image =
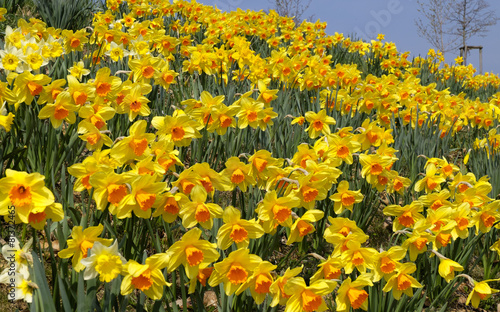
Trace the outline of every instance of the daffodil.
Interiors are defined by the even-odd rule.
[[[491,295],[499,292],[499,290],[491,288],[488,284],[488,282],[497,281],[500,279],[489,279],[491,280],[486,280],[479,282],[473,281],[473,288],[471,292],[469,294],[466,301],[466,305],[469,305],[470,302],[474,308],[478,308],[479,304],[481,300],[486,300],[491,297]]]
[[[119,253],[117,239],[114,243],[109,246],[104,245],[98,241],[95,242],[90,250],[91,254],[90,256],[81,260],[81,264],[85,266],[84,277],[85,280],[89,280],[97,277],[98,275],[100,281],[109,283],[122,273],[123,267],[127,260]]]
[[[43,74],[34,75],[29,72],[24,72],[16,77],[14,84],[13,92],[16,96],[18,100],[18,104],[23,102],[30,105],[35,97],[41,94],[43,90],[43,87],[51,82],[52,78],[49,77]]]
[[[121,274],[124,275],[121,285],[121,295],[126,296],[136,289],[142,291],[149,299],[158,300],[163,296],[163,287],[166,286],[170,287],[171,283],[166,282],[163,274],[161,270],[165,268],[168,265],[169,259],[164,253],[159,253],[151,256],[145,260],[145,264],[141,264],[133,260],[129,260],[124,266],[125,266]]]
[[[334,118],[326,115],[326,110],[322,110],[317,113],[310,111],[305,114],[306,121],[310,123],[309,127],[304,130],[308,132],[310,138],[312,139],[316,138],[320,135],[328,135],[331,133],[330,126],[337,124]]]
[[[397,231],[406,228],[413,228],[416,222],[425,218],[420,212],[423,211],[423,204],[417,201],[414,201],[410,204],[402,207],[398,205],[390,205],[385,207],[383,211],[384,214],[390,216],[395,216],[393,224],[393,231]]]
[[[158,196],[166,187],[166,182],[156,182],[156,175],[140,175],[130,181],[131,192],[125,196],[118,206],[117,209],[117,217],[121,219],[131,217],[132,210],[136,216],[146,219],[151,217],[152,208],[156,206]]]
[[[355,191],[349,191],[349,182],[345,180],[339,183],[337,187],[337,192],[329,197],[334,203],[334,210],[337,215],[339,215],[346,209],[352,211],[354,203],[360,203],[364,197],[362,193],[361,195],[361,190]]]
[[[375,249],[367,247],[361,247],[361,242],[354,240],[348,240],[345,244],[346,249],[342,252],[341,256],[341,260],[345,263],[344,270],[346,274],[350,274],[355,268],[361,273],[365,273],[367,268],[371,270],[375,269],[375,263],[376,257],[378,253]]]
[[[28,216],[28,223],[34,228],[38,230],[42,230],[46,223],[47,219],[51,219],[54,223],[60,221],[64,218],[64,212],[62,206],[62,204],[58,203],[52,203],[51,205],[43,206],[34,206],[31,210]],[[19,217],[17,222],[22,221]]]
[[[243,248],[232,252],[222,261],[214,264],[214,271],[210,277],[209,282],[208,280],[210,286],[214,287],[222,283],[224,284],[224,290],[227,296],[234,294],[248,279],[253,273],[253,272],[262,261],[260,257],[254,254],[250,254],[248,249]]]
[[[407,250],[399,246],[394,246],[386,251],[382,251],[378,254],[374,269],[373,281],[376,282],[383,278],[387,281],[396,271],[397,266],[401,265],[398,261],[402,260],[406,256]]]
[[[196,226],[196,224],[200,224],[203,228],[207,229],[211,229],[213,226],[213,218],[221,218],[223,214],[222,208],[218,205],[214,203],[205,203],[207,199],[207,194],[204,188],[198,185],[194,187],[191,196],[192,201],[187,203],[182,206],[179,213],[182,218],[182,223],[185,228],[190,228]]]
[[[228,159],[225,164],[226,168],[221,173],[221,174],[229,177],[234,187],[238,186],[243,192],[246,192],[249,185],[255,185],[256,181],[250,174],[251,164],[245,164],[238,159],[238,157],[233,156]]]
[[[105,246],[110,246],[113,240],[98,237],[100,236],[104,228],[102,224],[97,225],[99,226],[89,227],[83,230],[82,226],[77,226],[73,227],[71,237],[73,238],[67,240],[68,247],[58,252],[58,256],[63,259],[72,257],[73,268],[77,273],[85,268],[85,267],[81,262],[82,259],[86,258],[88,254],[88,250],[94,246],[94,242],[99,242]]]
[[[161,215],[164,221],[170,223],[174,222],[177,218],[180,211],[180,207],[189,201],[188,197],[183,194],[179,193],[172,194],[171,192],[165,192],[165,193],[158,195],[158,200],[157,209],[153,212],[152,216],[157,217]]]
[[[14,236],[8,236],[6,243],[2,248],[2,255],[9,263],[5,271],[9,271],[13,262],[14,264],[14,271],[29,276],[29,268],[28,268],[31,264],[32,258],[31,254],[29,250],[32,244],[32,239],[30,239],[21,247],[18,239]]]
[[[193,228],[182,236],[181,240],[176,242],[167,250],[166,254],[170,260],[167,267],[169,272],[171,272],[177,268],[181,263],[184,267],[188,278],[192,279],[196,277],[201,266],[205,267],[219,258],[219,254],[216,249],[216,245],[207,241],[200,239],[201,230],[197,228]]]
[[[29,223],[29,215],[35,207],[45,207],[54,204],[54,196],[50,190],[46,187],[44,181],[45,177],[36,172],[30,174],[9,169],[5,170],[6,177],[0,179],[0,215],[5,216],[9,214],[8,207],[14,206],[16,218],[18,218],[24,223]]]
[[[318,265],[318,269],[311,278],[311,282],[322,279],[328,280],[337,279],[341,276],[342,271],[341,271],[344,266],[343,261],[339,257],[335,257],[329,256],[328,259],[324,260]]]
[[[223,220],[224,224],[220,227],[217,236],[217,246],[222,250],[229,248],[234,241],[238,248],[245,248],[249,245],[250,239],[255,239],[261,237],[264,233],[263,228],[254,220],[249,220],[241,219],[241,212],[232,206],[229,206],[225,208],[223,215]]]
[[[256,211],[258,213],[258,217],[263,223],[263,227],[266,233],[270,233],[274,231],[278,225],[289,227],[292,225],[292,208],[298,207],[300,203],[300,199],[293,194],[278,198],[277,192],[273,190],[272,192],[267,192],[262,202],[257,206]]]
[[[135,83],[131,88],[127,95],[123,99],[120,103],[117,109],[117,113],[124,114],[128,114],[129,120],[131,122],[138,116],[150,116],[151,111],[148,105],[150,101],[145,95],[151,92],[151,85],[146,85],[144,86],[139,83]]]
[[[117,208],[122,201],[130,192],[130,176],[123,174],[117,174],[113,172],[100,171],[91,175],[89,179],[89,183],[94,189],[93,197],[96,202],[96,206],[98,210],[104,210],[109,202],[110,205],[109,210],[113,214],[117,214]]]
[[[146,133],[147,123],[145,120],[138,120],[131,125],[129,132],[129,136],[122,139],[118,142],[113,145],[110,155],[121,163],[123,164],[131,160],[140,159],[150,154],[149,144],[153,142],[156,136],[152,133]]]
[[[323,297],[333,291],[337,285],[336,282],[328,280],[318,280],[307,286],[303,278],[299,277],[295,277],[288,281],[284,288],[285,293],[290,296],[286,304],[285,311],[288,312],[302,312],[323,311],[327,310],[327,307]]]
[[[335,300],[337,307],[336,307],[338,312],[345,312],[350,311],[350,308],[357,309],[362,309],[367,311],[368,307],[368,302],[367,300],[369,296],[367,290],[366,292],[363,288],[367,286],[374,286],[368,274],[362,274],[353,282],[350,277],[342,281],[341,285],[337,291],[337,295]]]
[[[464,270],[463,266],[456,262],[450,259],[443,257],[439,257],[440,259],[440,263],[438,269],[439,275],[445,279],[447,283],[448,283],[455,278],[455,272],[459,272]]]
[[[252,275],[248,278],[246,282],[241,285],[238,289],[235,294],[237,295],[241,294],[244,290],[249,289],[252,296],[257,304],[261,304],[264,300],[266,296],[270,291],[270,287],[273,283],[274,279],[271,273],[277,266],[267,261],[261,261],[254,271]]]
[[[23,300],[28,303],[32,303],[33,291],[39,287],[29,279],[29,274],[25,273],[18,273],[11,277],[8,270],[5,270],[0,276],[0,284],[8,284],[8,292],[7,299],[12,301],[17,300]],[[15,290],[10,290],[11,287]]]
[[[291,269],[287,268],[283,276],[278,276],[271,285],[269,289],[271,294],[273,298],[271,302],[270,306],[273,307],[279,304],[284,306],[288,300],[291,296],[286,294],[284,289],[289,280],[302,272],[303,266]]]
[[[200,138],[201,136],[198,130],[204,127],[203,126],[194,121],[181,110],[176,110],[172,116],[159,117],[159,116],[153,117],[152,122],[153,127],[158,130],[156,134],[161,138],[164,137],[169,141],[173,141],[176,146],[188,146],[194,138]]]
[[[413,295],[413,288],[419,288],[423,287],[416,279],[409,274],[415,272],[417,268],[415,264],[410,262],[402,264],[396,268],[396,272],[387,282],[383,289],[384,292],[388,292],[392,290],[392,294],[395,299],[398,300],[400,299],[402,293],[406,294],[407,296],[412,297]]]
[[[290,234],[286,244],[289,245],[295,242],[301,242],[304,238],[307,235],[314,232],[315,230],[314,226],[310,223],[317,222],[323,218],[324,212],[320,210],[316,209],[312,209],[307,211],[299,218],[294,222],[290,228]]]

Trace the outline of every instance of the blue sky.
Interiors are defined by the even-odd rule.
[[[318,19],[327,22],[327,34],[338,32],[346,35],[355,33],[364,39],[373,39],[378,31],[386,35],[384,39],[395,43],[400,52],[410,51],[412,56],[425,55],[432,46],[424,39],[418,36],[414,20],[418,16],[416,0],[312,0],[311,6],[304,14],[304,18],[314,14],[314,21]],[[483,71],[493,72],[500,75],[500,21],[497,25],[490,27],[486,37],[477,36],[469,40],[469,45],[483,45]],[[208,5],[215,5],[219,8],[226,11],[238,8],[255,10],[268,9],[272,7],[270,0],[198,0],[198,2]],[[468,57],[468,62],[474,65],[479,70],[479,58],[478,51],[474,50]],[[496,12],[500,17],[500,0],[486,0],[490,5],[490,9]],[[455,52],[450,52],[445,55],[447,63],[452,63],[455,57],[459,55],[459,50]]]

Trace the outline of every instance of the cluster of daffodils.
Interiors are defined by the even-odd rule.
[[[13,236],[9,236],[7,242],[2,248],[2,255],[7,261],[7,266],[0,274],[0,283],[6,284],[9,290],[7,294],[7,300],[13,302],[16,300],[23,300],[29,303],[32,303],[33,291],[38,288],[36,284],[31,281],[30,277],[31,259],[32,256],[29,250],[32,244],[31,238],[21,249],[18,239]]]
[[[16,29],[7,27],[0,65],[7,80],[0,83],[0,131],[10,132],[24,109],[38,112],[39,121],[66,132],[75,131],[86,149],[83,161],[66,166],[74,181],[73,190],[91,201],[92,207],[118,221],[134,218],[139,222],[153,220],[177,225],[182,236],[163,250],[151,254],[141,263],[124,257],[119,247],[125,237],[109,237],[102,224],[73,226],[65,247],[56,255],[61,259],[71,259],[71,270],[83,273],[85,279],[109,283],[122,276],[120,290],[123,296],[139,291],[154,300],[162,299],[165,288],[176,282],[164,276],[181,269],[188,279],[189,294],[204,288],[222,286],[227,296],[249,292],[258,305],[268,300],[270,306],[284,305],[286,312],[327,310],[325,298],[334,298],[337,311],[368,310],[369,288],[378,283],[397,300],[424,286],[415,276],[417,258],[439,257],[439,274],[448,284],[463,276],[474,286],[467,301],[476,307],[496,291],[486,284],[492,280],[477,282],[464,274],[454,274],[466,269],[455,260],[445,257],[445,248],[454,241],[500,228],[500,201],[487,196],[493,189],[487,177],[477,178],[444,159],[428,158],[422,178],[412,181],[393,169],[398,153],[392,146],[398,133],[393,133],[394,115],[401,126],[418,127],[429,124],[442,137],[473,127],[490,131],[488,138],[476,140],[476,147],[497,146],[499,138],[494,127],[499,121],[500,102],[497,95],[485,102],[437,89],[435,84],[421,85],[419,74],[423,64],[437,64],[431,60],[407,61],[408,53],[399,53],[392,42],[383,42],[383,36],[369,43],[354,42],[340,34],[326,36],[324,22],[295,24],[292,19],[271,13],[244,11],[226,13],[191,1],[133,1],[107,0],[108,11],[96,13],[91,29],[72,31],[51,28],[38,19],[20,20]],[[56,203],[41,174],[6,169],[0,181],[0,215],[41,231],[48,221],[65,223],[63,205]],[[188,151],[194,161],[194,146],[208,137],[214,140],[245,131],[255,136],[276,130],[274,125],[285,120],[296,133],[306,133],[311,142],[299,144],[289,159],[274,157],[271,151],[261,149],[220,160],[215,166],[205,162],[185,162]],[[419,196],[406,205],[387,205],[382,212],[392,220],[393,231],[398,238],[387,250],[368,247],[369,235],[351,218],[367,195],[354,187],[350,177],[366,181],[369,189],[387,195],[405,194],[411,186]],[[301,266],[278,270],[278,264],[251,252],[253,244],[264,237],[283,234],[287,246],[311,240],[320,224],[326,229],[318,236],[327,242],[328,255],[316,255],[320,262],[309,277]],[[35,285],[29,281],[29,243],[20,250],[17,241],[3,250],[5,259],[14,258],[16,299],[29,300]],[[333,60],[334,51],[376,59],[385,73],[365,75],[354,65]],[[280,114],[287,92],[298,90],[312,96],[310,103],[286,116]],[[263,200],[248,210],[219,202],[219,195],[236,197],[257,190]],[[456,79],[469,78],[468,87],[500,84],[498,77],[482,82],[463,67],[436,69],[444,77],[454,70]],[[82,56],[60,77],[54,80],[46,69],[66,57]],[[336,127],[332,112],[341,117],[368,116],[359,127]],[[181,91],[188,83],[200,84],[206,79],[217,83],[216,88],[189,95]],[[158,94],[169,94],[166,102],[176,99],[172,109],[157,101]],[[116,133],[116,123],[126,123],[126,133]],[[0,282],[11,283],[8,270],[0,276]],[[487,247],[500,254],[500,240]],[[238,86],[223,94],[231,84]]]

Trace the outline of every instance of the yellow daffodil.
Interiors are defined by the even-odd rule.
[[[253,272],[253,274],[239,287],[235,293],[235,295],[241,294],[244,290],[249,289],[252,296],[256,304],[262,304],[266,296],[270,291],[270,287],[273,283],[274,279],[271,273],[277,266],[267,261],[261,261],[258,265]]]
[[[100,236],[104,228],[102,224],[97,225],[99,226],[89,227],[84,230],[81,226],[77,226],[73,227],[71,236],[73,237],[67,240],[68,247],[62,250],[57,254],[60,258],[64,259],[72,257],[73,268],[77,273],[85,268],[85,267],[81,262],[82,259],[86,258],[88,253],[88,249],[92,248],[95,242],[100,242],[103,246],[110,246],[113,240],[98,237]]]
[[[337,124],[334,118],[326,115],[326,110],[322,110],[317,113],[310,111],[305,114],[306,121],[310,123],[309,127],[304,130],[308,132],[310,138],[312,139],[316,138],[321,135],[328,135],[331,133],[330,126]]]
[[[285,293],[290,297],[286,303],[285,312],[301,312],[324,311],[328,309],[322,296],[324,296],[332,292],[338,284],[336,282],[328,280],[318,280],[307,286],[303,278],[299,277],[295,277],[288,281],[284,288]]]
[[[344,280],[341,285],[337,291],[337,295],[335,300],[337,307],[336,307],[338,312],[345,312],[350,311],[350,308],[357,309],[362,309],[367,311],[368,307],[368,294],[363,288],[367,286],[374,286],[368,274],[362,274],[353,282],[350,277]]]
[[[264,233],[263,228],[254,220],[249,220],[241,219],[241,212],[232,206],[229,206],[224,209],[223,218],[224,225],[221,226],[217,234],[217,245],[219,249],[224,250],[230,247],[234,241],[238,248],[245,248],[249,245],[250,239],[255,239],[261,237]]]
[[[224,290],[227,296],[234,294],[248,279],[252,275],[254,271],[263,260],[257,255],[250,254],[248,249],[243,248],[232,252],[222,261],[214,264],[214,271],[210,277],[209,282],[208,280],[210,286],[214,287],[222,283],[224,284]]]
[[[167,257],[170,259],[167,266],[168,272],[171,272],[176,269],[179,265],[183,265],[188,278],[192,279],[196,277],[200,268],[205,264],[205,266],[217,260],[220,255],[216,249],[216,245],[200,238],[202,232],[199,228],[194,228],[184,234],[181,239],[173,244],[166,252]]]
[[[334,210],[337,215],[339,215],[346,209],[352,212],[353,206],[356,203],[360,203],[364,197],[362,193],[361,195],[361,190],[355,191],[349,191],[349,182],[345,180],[339,183],[337,187],[337,192],[329,197],[334,203]]]
[[[14,206],[16,218],[18,218],[24,223],[29,223],[29,216],[35,207],[44,207],[54,204],[54,196],[50,190],[45,186],[44,177],[38,173],[33,173],[29,174],[25,172],[21,172],[9,169],[5,170],[6,177],[0,179],[0,215],[7,216],[9,213],[8,207]]]
[[[163,295],[163,287],[166,286],[170,287],[171,283],[166,282],[163,274],[161,270],[168,265],[169,259],[164,253],[159,253],[149,257],[145,260],[145,264],[140,264],[133,260],[129,260],[124,266],[122,273],[124,276],[121,285],[121,295],[126,296],[136,289],[141,291],[149,298],[153,300],[159,300]]]
[[[301,242],[304,238],[307,235],[314,232],[315,230],[314,226],[310,223],[317,222],[323,218],[324,212],[320,210],[316,209],[312,209],[307,211],[299,218],[294,222],[290,228],[290,234],[286,244],[289,245],[295,242]]]
[[[233,156],[228,159],[225,164],[226,168],[221,173],[221,175],[229,177],[233,185],[233,188],[237,186],[244,192],[246,192],[249,185],[255,185],[256,183],[255,179],[250,175],[251,164],[245,164],[240,161],[238,157]]]
[[[263,223],[263,227],[266,233],[270,233],[274,231],[278,225],[289,227],[292,225],[292,208],[298,207],[300,203],[300,199],[293,194],[278,198],[275,190],[267,192],[262,202],[257,206],[256,211],[258,213],[258,217]]]
[[[388,292],[392,290],[392,294],[395,299],[398,300],[400,299],[402,293],[406,294],[407,296],[412,297],[413,295],[413,288],[419,288],[423,287],[415,278],[409,275],[416,271],[416,264],[409,262],[402,264],[396,268],[396,272],[387,282],[383,289],[384,292]]]
[[[206,203],[207,197],[207,193],[202,186],[196,185],[191,193],[191,197],[192,201],[184,204],[181,208],[179,213],[182,218],[182,223],[185,228],[190,228],[196,226],[196,224],[200,224],[203,228],[207,229],[211,229],[213,226],[213,218],[221,218],[223,214],[223,210],[219,205],[212,203]]]

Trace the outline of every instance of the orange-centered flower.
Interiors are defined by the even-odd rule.
[[[44,222],[44,221],[46,218],[46,213],[43,211],[36,213],[30,213],[28,217],[28,222],[31,223],[37,223]]]
[[[76,104],[81,106],[82,105],[87,101],[87,97],[88,97],[86,93],[84,92],[79,91],[75,91],[73,94],[73,98]]]
[[[312,125],[315,130],[319,132],[320,131],[323,129],[323,122],[320,120],[315,120]]]
[[[340,146],[337,151],[337,156],[343,159],[347,157],[349,154],[349,148],[346,146]]]
[[[184,131],[183,127],[179,126],[175,127],[173,127],[171,131],[173,141],[179,141],[183,139],[185,135],[185,131]]]
[[[274,215],[274,219],[281,223],[285,222],[289,217],[291,215],[291,211],[289,207],[277,204],[275,204],[272,209]]]
[[[9,194],[9,198],[13,205],[17,207],[24,207],[30,205],[32,202],[32,197],[31,190],[30,186],[26,186],[21,184],[16,184],[18,185],[13,186],[10,191]]]
[[[107,82],[98,82],[96,88],[96,92],[100,97],[104,97],[108,95],[108,94],[111,90],[111,84]]]
[[[382,173],[383,169],[383,168],[380,164],[376,163],[374,163],[373,165],[372,163],[370,170],[370,174],[374,175],[378,175]]]
[[[140,101],[132,101],[130,104],[130,110],[134,112],[139,112],[141,108],[142,105]]]
[[[137,201],[139,205],[141,210],[146,211],[152,207],[156,199],[156,194],[151,194],[144,191],[143,190],[139,190],[136,195],[136,201]]]
[[[86,258],[88,254],[88,249],[91,249],[93,246],[94,242],[86,240],[83,240],[80,244],[80,249],[83,255],[83,258]]]
[[[302,189],[302,194],[304,198],[304,202],[310,202],[314,200],[317,196],[319,193],[317,189],[311,187],[305,186],[303,186]]]
[[[174,197],[169,197],[166,202],[164,207],[164,211],[173,215],[179,213],[179,207]]]
[[[268,276],[267,274],[259,274],[256,279],[255,286],[255,292],[261,294],[269,293],[269,289],[272,283],[272,281]]]
[[[65,118],[69,115],[69,110],[65,108],[65,107],[61,105],[57,105],[55,108],[54,113],[54,118],[58,120],[61,120]]]
[[[350,206],[354,204],[355,202],[355,197],[352,195],[346,192],[342,194],[341,199],[342,205],[346,206]]]
[[[302,237],[314,230],[314,227],[310,224],[309,223],[304,221],[305,220],[300,220],[297,225],[297,227],[299,231],[299,235]]]
[[[318,309],[322,302],[322,299],[320,295],[317,295],[310,290],[308,289],[307,289],[303,291],[301,295],[302,299],[302,309],[305,311],[310,312],[314,311]]]
[[[411,287],[411,281],[406,274],[399,274],[399,275],[397,278],[397,286],[398,290],[403,290],[403,291]]]
[[[237,224],[234,224],[231,231],[230,235],[231,239],[233,239],[234,242],[239,243],[246,240],[248,237],[248,231],[243,227]]]
[[[337,279],[340,277],[341,271],[340,269],[335,267],[331,264],[330,263],[326,263],[323,267],[323,270],[325,279]]]
[[[357,266],[361,265],[365,262],[363,257],[361,253],[362,252],[357,251],[353,254],[352,261],[355,266]]]
[[[132,139],[129,144],[130,148],[132,148],[136,156],[140,156],[143,155],[143,154],[146,149],[148,145],[148,142],[146,138],[141,138],[143,139]]]
[[[244,181],[245,177],[243,171],[240,169],[235,169],[231,176],[231,181],[236,184],[238,184]]]
[[[148,66],[144,66],[142,69],[142,74],[145,78],[149,79],[153,77],[155,71],[153,67],[149,65]]]
[[[398,218],[399,223],[405,227],[411,227],[415,222],[415,221],[410,211],[406,211],[399,217]]]
[[[36,83],[32,81],[31,81],[27,83],[27,86],[31,95],[35,96],[40,94],[42,92],[43,88],[41,85]]]
[[[342,234],[344,237],[348,237],[347,236],[351,231],[351,229],[349,227],[345,226],[341,228],[338,233]]]
[[[426,245],[428,241],[426,238],[420,237],[419,237],[412,243],[418,250],[422,250]]]
[[[70,41],[70,45],[72,48],[76,48],[80,45],[81,41],[77,38],[72,38]]]
[[[219,116],[219,120],[222,128],[226,128],[230,126],[232,122],[232,118],[224,114],[223,114]]]
[[[347,291],[347,295],[353,309],[359,309],[368,297],[368,294],[364,289],[351,288]]]
[[[196,209],[195,215],[195,219],[200,223],[206,222],[210,220],[210,212],[204,204],[199,204]]]
[[[396,268],[396,263],[388,257],[384,257],[381,259],[381,263],[380,268],[383,273],[388,274],[393,273]]]
[[[107,187],[108,195],[108,201],[116,206],[127,194],[128,193],[127,188],[124,184],[119,185],[115,184],[111,184]]]
[[[190,266],[196,266],[200,264],[203,260],[204,259],[203,252],[199,249],[193,246],[189,246],[185,248],[186,257],[187,261]]]
[[[132,286],[133,284],[136,289],[138,289],[142,291],[149,289],[153,284],[152,278],[151,277],[151,273],[150,269],[146,269],[142,274],[137,277],[133,277],[131,280]]]
[[[486,212],[483,212],[480,217],[486,227],[490,227],[494,224],[496,219],[495,217],[491,215]]]
[[[247,118],[249,122],[254,122],[256,121],[258,116],[257,112],[253,111],[249,111],[247,114]]]
[[[234,284],[240,284],[246,281],[248,276],[248,272],[238,263],[234,262],[231,266],[227,275],[229,281]]]
[[[266,167],[268,163],[269,162],[265,160],[257,157],[253,160],[253,165],[256,167],[259,172],[262,172]]]

